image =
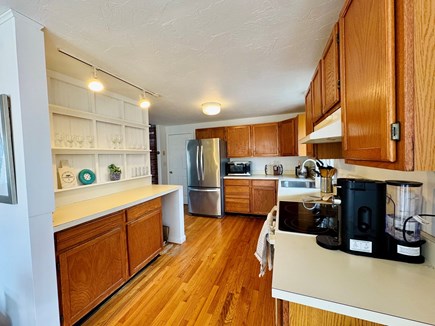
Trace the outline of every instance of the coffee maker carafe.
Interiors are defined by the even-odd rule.
[[[426,242],[420,238],[421,227],[420,218],[417,214],[421,213],[422,201],[422,183],[413,181],[391,180],[387,180],[386,215],[386,256],[390,259],[414,263],[424,263],[424,258],[421,254],[421,246]]]

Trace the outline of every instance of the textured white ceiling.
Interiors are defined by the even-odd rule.
[[[304,111],[304,94],[344,0],[87,0],[0,0],[0,12],[12,8],[45,26],[47,59],[47,68],[86,80],[91,72],[90,68],[57,52],[59,47],[135,84],[163,95],[158,99],[151,98],[150,121],[155,124],[170,125],[260,116]],[[99,77],[107,84],[107,88],[133,98],[139,97],[140,91],[100,73]],[[200,104],[207,101],[222,102],[222,113],[213,117],[202,115]]]

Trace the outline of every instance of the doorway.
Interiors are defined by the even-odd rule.
[[[168,162],[168,183],[170,184],[183,185],[183,200],[184,204],[187,204],[187,173],[186,150],[186,141],[194,138],[192,133],[182,133],[180,134],[169,134],[168,137],[167,158]]]
[[[157,137],[156,126],[154,125],[150,125],[149,130],[149,144],[151,152],[150,153],[150,160],[152,179],[152,184],[158,184],[158,156],[160,153],[157,149]]]

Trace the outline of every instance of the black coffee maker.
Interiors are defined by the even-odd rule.
[[[343,178],[337,179],[337,195],[341,200],[341,225],[340,229],[341,243],[340,249],[349,253],[380,258],[385,258],[385,227],[386,205],[386,183],[381,181],[374,180]]]
[[[425,241],[421,240],[415,242],[403,241],[389,234],[386,230],[386,219],[387,183],[383,181],[364,179],[340,178],[337,181],[337,196],[341,199],[340,230],[338,249],[348,253],[385,259],[401,261],[411,263],[424,263],[424,258],[420,253],[420,248]]]

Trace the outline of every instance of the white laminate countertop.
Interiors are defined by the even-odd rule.
[[[430,325],[435,325],[435,269],[429,266],[392,261],[353,255],[338,251],[327,250],[316,245],[315,236],[276,231],[272,288],[272,296],[276,298],[375,322],[393,326]]]
[[[150,185],[113,194],[74,203],[56,208],[53,214],[53,220],[54,232],[60,231],[94,219],[129,207],[170,193],[179,190],[180,186],[172,185]]]

